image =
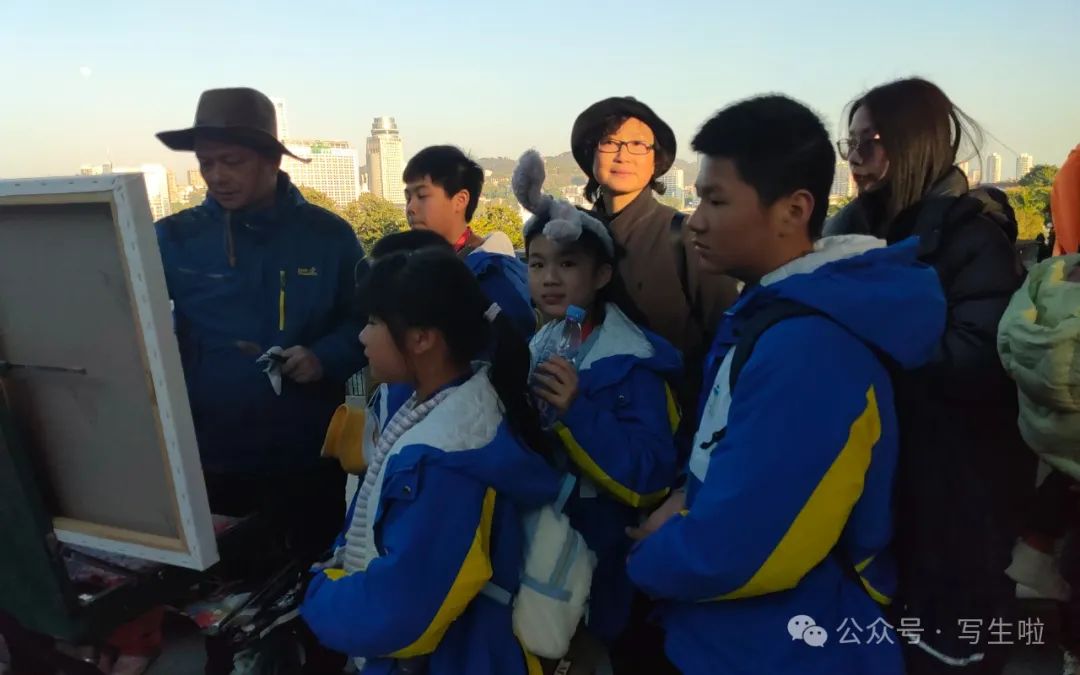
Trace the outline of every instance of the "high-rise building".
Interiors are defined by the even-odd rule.
[[[276,134],[279,141],[283,141],[290,138],[285,101],[279,98],[270,98],[275,108],[276,122],[277,127]]]
[[[1016,179],[1018,180],[1030,173],[1034,166],[1034,159],[1031,154],[1023,153],[1018,156],[1016,163]]]
[[[158,220],[172,214],[168,182],[168,172],[165,167],[159,164],[145,164],[135,167],[114,167],[112,173],[139,173],[143,175],[150,207],[154,219]]]
[[[198,169],[193,169],[187,171],[188,184],[198,190],[207,190],[207,185],[200,172]]]
[[[970,165],[969,161],[965,160],[957,163],[956,165],[960,170],[966,176],[970,178]]]
[[[1000,154],[996,153],[992,153],[988,156],[986,164],[985,182],[992,184],[996,184],[1001,182],[1002,174],[1002,158]]]
[[[665,195],[671,197],[678,199],[683,199],[685,195],[685,173],[683,169],[673,167],[663,176],[659,180],[665,187]]]
[[[853,196],[855,192],[855,187],[854,178],[848,162],[843,160],[836,162],[833,185],[829,196],[841,198],[848,198]]]
[[[175,203],[179,201],[179,192],[175,174],[170,168],[167,172],[167,186],[168,196],[170,203]]]
[[[402,176],[404,164],[401,138],[394,117],[383,116],[374,119],[370,136],[367,140],[366,148],[370,190],[374,194],[400,206],[405,206],[404,187]]]
[[[339,205],[343,206],[357,199],[360,193],[358,152],[347,141],[319,140],[291,140],[285,145],[292,153],[303,159],[311,159],[307,164],[286,155],[282,160],[282,170],[289,174],[295,185],[313,188],[327,195]]]
[[[972,173],[969,178],[969,185],[974,186],[978,185],[982,183],[982,173],[980,169],[977,168],[972,171]]]

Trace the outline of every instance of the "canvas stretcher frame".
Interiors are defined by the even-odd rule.
[[[113,174],[87,177],[0,180],[0,361],[86,367],[87,375],[27,374],[21,382],[8,381],[17,421],[27,421],[30,450],[44,475],[55,535],[60,542],[196,569],[205,569],[219,559],[163,271],[142,174]],[[27,301],[36,283],[45,296],[40,308]],[[62,316],[86,314],[80,325],[63,325]],[[61,354],[77,355],[84,363],[57,363]],[[100,303],[100,320],[95,321],[94,302]],[[61,262],[50,266],[53,252]],[[32,324],[40,330],[28,336]]]

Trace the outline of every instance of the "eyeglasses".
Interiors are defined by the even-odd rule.
[[[860,138],[854,137],[850,137],[846,139],[842,139],[837,142],[837,148],[841,157],[848,158],[853,152],[858,152],[864,160],[867,154],[864,150],[868,151],[872,148],[874,144],[880,144],[881,140],[880,134],[875,134],[872,136]]]
[[[654,149],[655,145],[638,140],[622,141],[611,139],[604,139],[598,144],[597,149],[600,153],[613,154],[619,152],[624,146],[630,155],[645,155]]]

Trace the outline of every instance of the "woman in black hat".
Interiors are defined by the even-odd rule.
[[[593,104],[577,118],[572,129],[571,146],[576,161],[588,178],[585,195],[593,204],[592,214],[608,225],[617,247],[622,248],[618,269],[632,301],[652,329],[683,351],[686,375],[678,397],[684,410],[694,410],[700,385],[702,360],[715,320],[736,298],[734,282],[726,277],[704,275],[699,269],[698,259],[682,232],[683,215],[655,199],[653,192],[663,194],[664,188],[658,179],[672,167],[678,146],[672,129],[646,105],[631,97],[612,97]],[[642,595],[636,601],[630,627],[610,651],[615,672],[677,673],[663,655],[663,635],[646,619],[651,610]]]
[[[625,252],[618,272],[625,281],[631,298],[648,320],[649,326],[684,352],[690,371],[695,372],[715,319],[735,299],[734,283],[726,277],[709,277],[699,272],[698,262],[682,233],[682,214],[656,200],[653,192],[663,194],[664,188],[658,179],[672,167],[678,146],[673,131],[650,107],[631,97],[614,97],[597,102],[585,110],[574,123],[570,141],[575,159],[587,176],[586,197],[594,204],[592,213],[610,226],[615,241]]]

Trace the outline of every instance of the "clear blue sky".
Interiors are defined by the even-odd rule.
[[[162,162],[178,170],[194,166],[190,155],[170,153],[153,138],[154,131],[189,126],[199,92],[211,87],[246,85],[286,99],[291,135],[345,139],[361,146],[375,115],[396,116],[408,155],[427,144],[452,141],[479,156],[514,156],[533,145],[547,155],[565,151],[573,118],[588,104],[608,95],[634,95],[652,105],[676,129],[682,157],[690,159],[689,137],[713,111],[739,98],[767,91],[783,92],[809,103],[836,131],[844,105],[862,90],[893,78],[915,74],[931,78],[995,136],[1017,151],[1033,153],[1037,162],[1060,163],[1080,138],[1080,0],[920,0],[811,3],[804,0],[599,1],[475,2],[464,0],[303,1],[3,0],[0,5],[0,177],[74,173],[80,164]],[[1005,176],[1012,174],[1016,156],[992,142],[986,150],[1002,152]]]

